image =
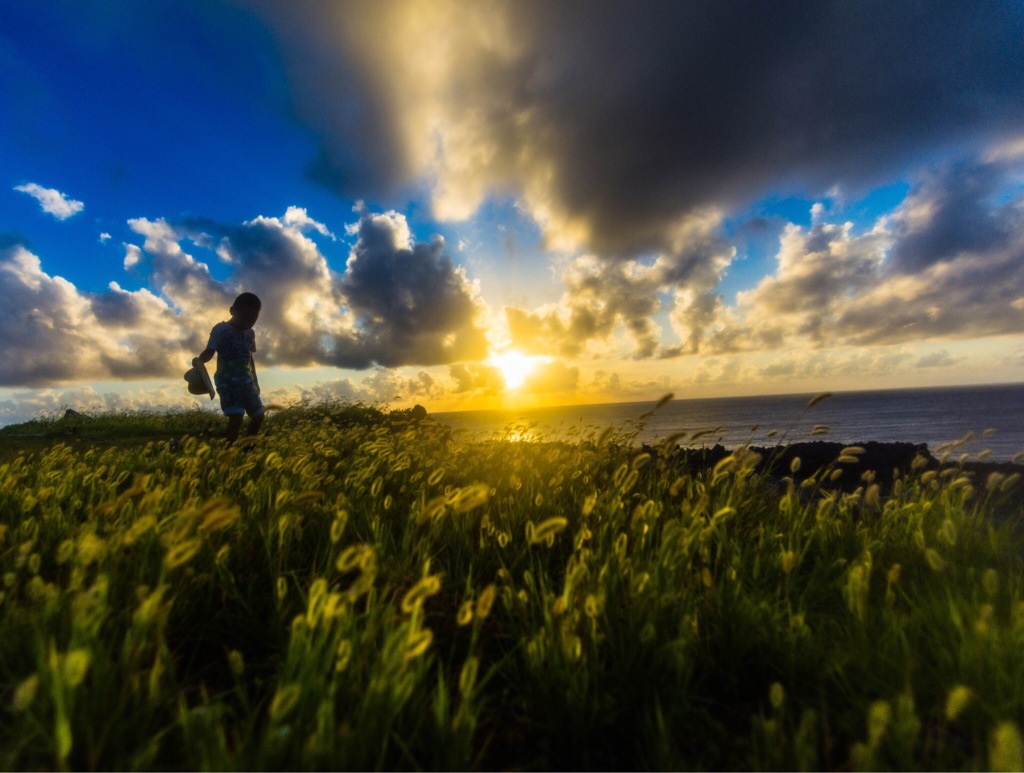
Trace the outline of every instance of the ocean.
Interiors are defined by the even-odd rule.
[[[837,392],[809,409],[807,405],[813,394],[701,399],[674,399],[654,411],[655,402],[642,402],[567,406],[517,410],[496,410],[435,413],[434,418],[478,437],[503,437],[518,440],[570,440],[597,436],[607,428],[627,436],[635,443],[651,443],[682,432],[676,443],[687,447],[709,447],[719,443],[729,449],[744,444],[763,446],[810,440],[822,440],[851,444],[873,441],[925,443],[936,456],[944,444],[962,440],[972,432],[974,437],[952,451],[955,458],[966,452],[973,459],[987,450],[990,461],[1007,461],[1024,450],[1024,383],[980,386]]]

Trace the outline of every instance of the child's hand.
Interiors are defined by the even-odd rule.
[[[195,367],[200,364],[200,361],[198,357],[194,357],[191,362],[192,366]]]

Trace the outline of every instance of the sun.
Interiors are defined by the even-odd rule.
[[[511,350],[499,355],[493,355],[488,359],[488,363],[500,371],[507,388],[516,389],[523,385],[526,379],[545,358],[536,356],[527,356],[515,350]]]

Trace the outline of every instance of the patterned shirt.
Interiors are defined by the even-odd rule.
[[[214,379],[218,385],[225,383],[238,384],[255,381],[255,376],[252,355],[256,350],[254,330],[250,329],[242,331],[237,329],[228,322],[220,322],[212,328],[207,348],[217,351],[217,366]]]

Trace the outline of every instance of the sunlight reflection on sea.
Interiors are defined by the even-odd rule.
[[[633,437],[634,443],[652,443],[677,433],[685,433],[678,443],[685,446],[704,447],[719,443],[730,448],[745,444],[764,446],[810,440],[825,440],[850,444],[873,441],[926,443],[933,455],[941,445],[975,434],[958,452],[968,452],[974,459],[987,448],[993,461],[1007,461],[1024,449],[1024,384],[842,392],[808,409],[810,394],[706,399],[675,399],[642,419],[653,408],[653,402],[566,406],[532,409],[434,413],[435,418],[477,436],[515,441],[595,439],[606,428]],[[816,425],[828,425],[826,434],[811,434]]]

